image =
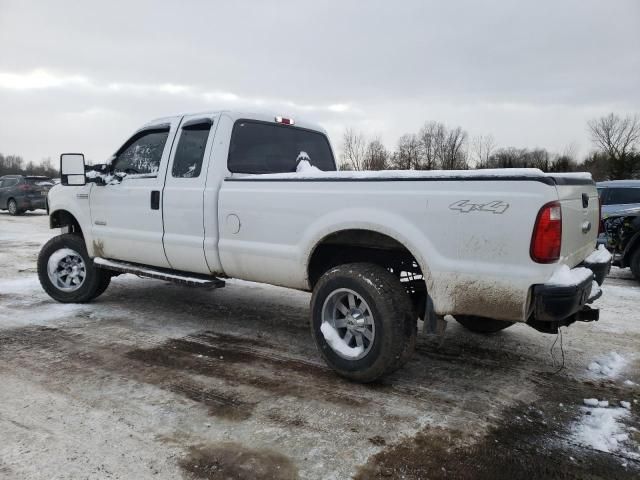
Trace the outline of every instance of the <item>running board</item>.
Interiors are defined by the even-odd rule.
[[[144,277],[163,280],[194,287],[200,287],[221,288],[225,286],[225,282],[218,278],[206,275],[194,274],[167,269],[142,265],[126,262],[106,259],[99,257],[95,257],[92,262],[100,268],[106,269],[122,273],[129,273]]]

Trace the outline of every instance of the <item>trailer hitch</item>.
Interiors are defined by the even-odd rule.
[[[599,309],[592,308],[586,305],[582,309],[570,316],[562,320],[556,321],[544,321],[533,319],[531,319],[526,323],[538,331],[542,333],[557,334],[560,327],[565,327],[577,322],[591,322],[599,320]]]

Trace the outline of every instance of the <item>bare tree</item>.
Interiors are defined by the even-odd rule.
[[[419,163],[418,168],[425,170],[431,170],[439,168],[439,164],[445,135],[445,127],[441,123],[433,122],[428,122],[423,125],[418,134],[419,150]]]
[[[366,140],[363,134],[351,128],[347,128],[343,135],[342,156],[342,166],[346,166],[348,170],[364,170],[365,168]]]
[[[462,169],[468,168],[465,149],[467,138],[467,133],[460,127],[456,127],[455,129],[449,130],[444,147],[443,154],[441,161],[441,168],[445,170]]]
[[[411,170],[419,168],[420,150],[420,146],[418,138],[415,134],[404,134],[398,141],[398,148],[393,157],[393,164],[394,168],[404,170]]]
[[[612,113],[603,117],[589,121],[588,126],[594,144],[609,157],[609,174],[611,179],[631,178],[638,170],[637,156],[633,154],[635,149],[640,141],[640,121],[637,115],[624,117],[624,118]]]
[[[496,144],[493,135],[481,135],[474,138],[471,143],[471,147],[470,147],[475,168],[488,168],[489,160],[494,152]]]
[[[379,138],[376,138],[368,143],[365,154],[364,162],[364,170],[383,170],[387,168],[389,159],[389,154]]]

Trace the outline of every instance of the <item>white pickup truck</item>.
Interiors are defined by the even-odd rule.
[[[228,277],[311,291],[311,328],[317,347],[328,364],[341,375],[356,381],[372,381],[400,367],[409,358],[415,343],[419,318],[428,332],[442,331],[445,315],[451,315],[468,330],[490,334],[522,321],[543,332],[552,333],[572,322],[598,320],[598,311],[586,305],[596,299],[610,264],[610,254],[595,249],[599,223],[599,203],[596,188],[589,175],[550,175],[534,169],[516,170],[339,172],[325,131],[318,126],[286,118],[224,111],[167,117],[148,123],[123,144],[105,165],[85,166],[83,154],[61,155],[61,183],[48,194],[50,226],[64,231],[43,246],[38,261],[38,274],[44,290],[59,302],[88,302],[105,291],[113,275],[127,272],[196,287],[222,287]]]

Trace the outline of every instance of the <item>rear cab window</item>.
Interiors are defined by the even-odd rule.
[[[233,128],[228,157],[228,170],[233,173],[262,174],[295,172],[299,155],[303,152],[307,154],[312,165],[324,171],[336,171],[335,161],[327,137],[322,133],[293,126],[282,125],[252,120],[237,120]]]

